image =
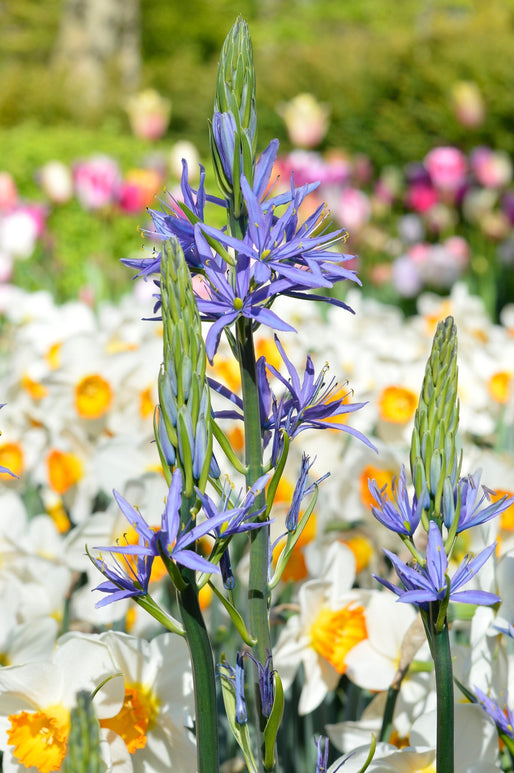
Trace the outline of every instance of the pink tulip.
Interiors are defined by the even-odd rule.
[[[500,151],[494,151],[489,148],[481,146],[473,150],[470,157],[470,164],[474,175],[479,183],[483,186],[489,188],[504,188],[511,182],[512,176],[512,163],[507,153]]]
[[[8,210],[12,208],[17,204],[18,198],[18,194],[16,184],[12,175],[6,171],[0,171],[0,210]]]
[[[407,191],[405,199],[405,203],[407,207],[419,213],[425,213],[435,205],[439,199],[439,195],[436,189],[429,184],[425,183],[416,183],[411,185]]]
[[[170,100],[163,97],[153,89],[148,89],[130,98],[127,102],[126,107],[132,130],[136,136],[149,140],[156,140],[163,136],[168,128],[171,112],[171,104]]]
[[[365,193],[355,188],[344,188],[341,193],[338,204],[337,211],[337,216],[340,223],[351,233],[352,230],[357,231],[369,220],[371,213],[371,208],[369,200]]]
[[[435,187],[445,191],[455,191],[464,184],[466,178],[467,166],[467,161],[465,155],[455,147],[447,146],[435,148],[428,153],[424,161],[425,166]]]
[[[149,169],[134,169],[129,172],[118,188],[118,203],[121,209],[128,213],[133,213],[144,210],[148,206],[152,204],[155,196],[160,190],[163,181],[161,176],[157,170]]]
[[[115,201],[120,180],[120,171],[116,162],[107,156],[100,155],[78,163],[74,166],[73,175],[76,195],[82,206],[88,210],[94,210],[102,208],[111,204]]]

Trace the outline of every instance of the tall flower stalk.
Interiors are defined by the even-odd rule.
[[[293,176],[287,189],[274,195],[271,176],[279,145],[275,139],[257,156],[257,124],[252,46],[245,21],[238,19],[227,37],[220,58],[213,115],[210,125],[212,161],[221,197],[205,193],[205,170],[201,168],[198,189],[191,188],[187,163],[182,164],[181,201],[172,201],[170,209],[151,211],[155,230],[163,242],[159,253],[138,261],[124,261],[146,277],[154,276],[158,291],[154,312],[163,325],[163,362],[158,379],[159,404],[154,417],[155,438],[168,488],[160,528],[155,531],[119,493],[114,497],[138,536],[138,543],[99,548],[112,558],[92,557],[107,579],[98,589],[107,595],[99,604],[130,597],[188,642],[193,668],[196,703],[196,733],[199,773],[213,773],[219,768],[214,652],[199,604],[199,590],[208,584],[246,648],[223,659],[219,669],[222,693],[229,725],[251,772],[276,770],[276,741],[285,704],[281,680],[273,665],[273,644],[270,632],[270,596],[314,508],[320,481],[308,483],[309,457],[305,455],[289,509],[285,541],[272,574],[269,522],[291,443],[302,430],[327,428],[344,431],[371,445],[362,434],[350,427],[341,417],[363,406],[346,402],[348,395],[325,383],[326,367],[316,376],[309,356],[302,379],[276,339],[287,374],[255,356],[254,333],[261,325],[273,330],[294,332],[294,328],[271,309],[276,298],[284,295],[300,300],[321,300],[351,311],[343,301],[314,292],[346,279],[359,282],[354,271],[343,266],[350,257],[338,249],[346,234],[341,230],[331,231],[325,205],[318,206],[301,222],[298,210],[317,185],[295,186]],[[213,363],[224,335],[241,372],[241,396],[206,375],[206,361]],[[157,557],[163,560],[177,595],[177,619],[150,596],[152,564]],[[241,462],[219,424],[219,418],[240,418],[244,424],[245,454]],[[248,596],[243,602],[231,557],[237,560],[249,546]],[[244,657],[253,662],[254,711],[246,711]],[[222,209],[227,225],[217,229],[204,221],[206,201]],[[230,401],[230,410],[214,412],[210,404],[212,390]],[[266,372],[273,373],[285,390],[282,396],[272,393]],[[212,546],[209,556],[199,553],[199,540],[209,535]],[[236,496],[232,476],[243,476],[245,491]],[[232,470],[228,484],[220,480],[220,468]],[[302,515],[299,509],[304,498],[310,499]],[[208,327],[204,342],[202,322]]]
[[[453,319],[449,317],[438,324],[426,369],[414,423],[410,455],[414,495],[409,497],[404,468],[390,495],[385,488],[380,490],[373,480],[370,484],[370,490],[377,504],[372,509],[374,515],[384,526],[397,533],[414,558],[413,564],[406,564],[393,552],[384,549],[400,581],[400,587],[381,577],[375,578],[396,594],[401,602],[413,604],[419,609],[434,663],[436,681],[437,723],[436,757],[437,773],[454,773],[454,715],[452,663],[447,606],[453,601],[478,605],[493,605],[501,600],[495,594],[475,589],[462,590],[494,553],[496,542],[484,549],[476,556],[467,555],[450,578],[448,569],[457,534],[465,529],[485,522],[502,512],[512,500],[506,497],[481,510],[476,506],[476,494],[470,496],[470,486],[477,487],[479,475],[460,478],[461,461],[457,452],[457,434],[459,410],[457,394],[457,332]],[[414,541],[414,535],[419,526],[426,532],[426,549],[424,554],[420,553]],[[395,706],[388,706],[388,713],[391,717]]]

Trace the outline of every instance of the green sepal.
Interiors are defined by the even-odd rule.
[[[275,763],[275,744],[278,731],[282,719],[284,708],[284,693],[281,678],[276,670],[274,673],[274,686],[275,690],[273,706],[267,721],[263,732],[264,744],[264,758],[263,762],[265,771],[269,771],[273,770]]]
[[[450,578],[446,574],[446,584],[447,588],[445,596],[443,600],[439,602],[438,612],[435,624],[435,630],[438,634],[442,632],[444,628],[445,624],[448,607],[450,599],[451,583]],[[433,605],[437,602],[432,602]]]
[[[235,721],[236,707],[236,701],[235,690],[230,679],[221,674],[221,681],[222,693],[227,719],[234,737],[243,754],[248,771],[248,773],[259,773],[257,765],[252,751],[248,725],[247,723],[241,725]],[[222,655],[220,664],[224,665],[226,658]]]
[[[269,585],[270,590],[276,587],[283,573],[290,555],[302,533],[313,510],[317,500],[318,494],[318,487],[316,484],[315,489],[308,506],[302,516],[298,523],[296,530],[288,533],[286,544],[281,552],[275,568],[274,574],[270,580]]]
[[[176,399],[169,386],[169,380],[162,364],[158,379],[158,385],[159,407],[164,422],[167,435],[171,445],[177,450],[178,445],[178,439],[172,417],[167,409],[173,406],[176,411]]]
[[[231,602],[219,591],[213,583],[209,579],[208,584],[222,604],[229,615],[235,627],[244,643],[251,647],[256,645],[257,641],[248,631],[241,615]]]

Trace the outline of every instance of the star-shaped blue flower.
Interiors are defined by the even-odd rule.
[[[459,590],[469,582],[495,551],[496,543],[486,548],[473,558],[469,555],[465,557],[452,578],[448,578],[448,560],[441,531],[435,521],[431,521],[429,525],[425,564],[421,566],[417,562],[413,567],[406,564],[393,553],[384,548],[384,552],[391,561],[403,587],[399,587],[380,577],[376,577],[377,581],[397,594],[400,601],[417,605],[427,611],[429,602],[444,601],[449,596],[450,601],[480,605],[493,605],[501,600],[496,594],[478,590]]]

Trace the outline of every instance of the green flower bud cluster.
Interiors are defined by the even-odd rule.
[[[240,176],[242,171],[251,186],[253,180],[257,143],[257,127],[255,75],[252,44],[246,22],[239,16],[226,38],[222,50],[218,67],[216,92],[214,106],[214,122],[217,114],[230,114],[234,120],[233,158],[229,159],[220,146],[219,138],[211,124],[211,148],[215,171],[219,186],[231,203],[235,216],[240,217],[243,204],[240,186]],[[227,161],[232,161],[231,175],[227,175]],[[223,127],[222,134],[226,136],[227,126]]]
[[[99,724],[94,713],[90,694],[86,691],[82,691],[77,694],[77,705],[71,712],[67,755],[63,767],[64,773],[100,773],[105,769],[100,752]]]
[[[430,502],[424,510],[423,523],[427,529],[429,519],[441,519],[441,505],[443,496],[453,495],[460,472],[462,458],[458,458],[456,446],[456,436],[459,418],[459,402],[457,396],[458,371],[457,366],[457,333],[453,317],[449,317],[443,322],[439,322],[434,338],[431,353],[427,363],[419,401],[415,416],[410,455],[411,472],[418,500],[423,497]]]
[[[177,240],[173,238],[162,244],[160,285],[162,304],[163,336],[163,360],[158,379],[159,404],[155,424],[155,435],[163,468],[169,484],[173,468],[180,466],[183,476],[185,497],[192,498],[194,484],[204,492],[212,460],[212,438],[210,396],[206,375],[206,355],[199,314],[195,301],[189,270],[182,250]]]

